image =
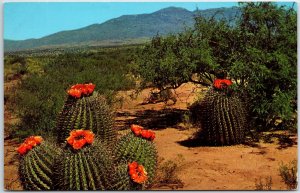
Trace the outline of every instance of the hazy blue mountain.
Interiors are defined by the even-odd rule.
[[[46,47],[83,45],[94,44],[97,42],[100,44],[108,44],[114,41],[121,41],[142,38],[151,38],[157,34],[164,35],[171,33],[175,33],[183,31],[185,28],[192,27],[194,23],[194,16],[199,14],[205,17],[210,17],[215,16],[216,19],[224,18],[231,21],[235,16],[240,14],[240,10],[236,7],[189,11],[183,8],[173,7],[169,7],[149,14],[127,15],[112,19],[100,24],[95,24],[82,28],[74,30],[63,31],[56,33],[37,39],[31,39],[18,41],[10,40],[4,40],[4,51],[15,51],[20,50]]]

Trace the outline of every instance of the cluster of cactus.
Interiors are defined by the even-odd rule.
[[[217,79],[218,87],[215,86],[209,89],[204,97],[201,101],[197,101],[190,107],[194,120],[201,125],[202,130],[199,134],[202,141],[205,145],[220,146],[227,145],[231,145],[243,143],[245,139],[245,132],[247,128],[247,114],[245,106],[241,100],[228,87],[232,84],[230,80],[226,79]],[[226,84],[223,85],[219,83],[225,82]]]
[[[40,143],[35,143],[30,146],[23,145],[18,151],[22,155],[19,170],[24,190],[143,190],[150,184],[155,175],[157,160],[157,153],[154,145],[152,141],[155,136],[149,131],[144,132],[150,139],[130,133],[117,140],[114,125],[113,114],[103,97],[96,92],[92,92],[87,95],[79,93],[76,87],[69,94],[61,112],[58,116],[56,130],[57,145],[48,142],[44,140]],[[139,183],[132,177],[129,171],[129,164],[135,161],[143,167],[147,176],[143,182]],[[76,97],[71,96],[74,92]],[[32,136],[33,139],[38,136]]]

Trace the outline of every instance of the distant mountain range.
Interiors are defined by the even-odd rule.
[[[112,19],[100,24],[95,24],[75,30],[62,31],[37,39],[31,39],[15,41],[16,40],[4,40],[4,51],[17,51],[29,49],[70,46],[87,45],[106,45],[114,43],[122,44],[122,42],[129,44],[133,42],[138,42],[141,40],[149,39],[157,34],[162,35],[166,35],[172,33],[177,33],[182,31],[186,28],[192,27],[194,23],[194,17],[199,14],[205,17],[211,17],[213,16],[218,19],[222,18],[231,21],[241,14],[239,7],[223,8],[219,8],[203,10],[190,11],[183,8],[173,7],[169,7],[149,14],[125,15]]]

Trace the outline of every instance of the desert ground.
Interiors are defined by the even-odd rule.
[[[292,141],[287,144],[279,143],[275,137],[271,143],[264,142],[262,139],[258,142],[253,142],[240,145],[221,147],[211,147],[199,146],[193,137],[198,130],[194,127],[182,116],[187,111],[187,106],[193,102],[197,96],[197,93],[204,93],[206,89],[201,87],[197,87],[191,83],[186,83],[174,91],[178,101],[173,105],[168,103],[160,102],[154,104],[145,102],[152,89],[145,89],[135,97],[133,90],[119,92],[118,96],[121,102],[116,107],[116,128],[120,135],[130,131],[130,124],[139,124],[156,132],[156,137],[154,141],[158,152],[160,166],[167,162],[177,165],[169,176],[162,178],[149,189],[154,190],[255,190],[258,182],[270,185],[272,190],[286,190],[287,187],[279,175],[279,167],[281,163],[287,163],[293,160],[297,159],[297,135],[292,135],[287,132],[283,131],[276,132],[277,135],[288,135]],[[19,145],[16,139],[12,139],[5,131],[4,148],[4,186],[6,190],[22,190],[18,175],[18,157],[16,149]],[[5,107],[5,130],[17,120]],[[9,83],[5,83],[5,93],[10,89]]]

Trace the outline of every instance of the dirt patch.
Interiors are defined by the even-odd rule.
[[[173,128],[168,128],[164,130],[156,131],[156,145],[158,150],[158,154],[166,159],[175,159],[178,154],[183,156],[183,166],[179,173],[179,177],[183,182],[184,186],[178,190],[255,190],[255,180],[264,179],[270,176],[272,177],[272,190],[286,190],[286,186],[282,181],[278,170],[281,162],[287,163],[297,158],[297,146],[295,145],[286,149],[278,149],[278,145],[274,144],[258,143],[256,148],[244,145],[240,145],[223,147],[190,147],[181,145],[180,142],[183,141],[188,140],[195,131],[194,129],[181,131]]]

